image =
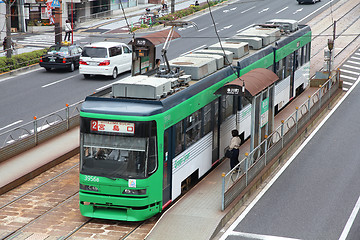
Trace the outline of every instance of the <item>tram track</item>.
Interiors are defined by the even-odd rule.
[[[337,19],[336,22],[337,27],[335,35],[335,47],[337,46],[336,44],[337,40],[344,36],[347,31],[357,23],[360,18],[358,14],[360,6],[360,2],[355,5],[351,7],[349,11],[341,11],[342,7],[346,8],[348,6],[340,6],[333,11],[330,12],[320,18],[309,24],[312,27],[316,25],[321,25],[321,21],[323,21],[327,17],[331,17],[332,21],[333,19],[332,15],[335,15],[335,10],[341,12],[339,13],[336,12]],[[311,61],[315,59],[322,59],[325,57],[321,55],[323,52],[324,48],[327,48],[327,39],[333,38],[333,24],[327,24],[327,26],[319,32],[313,33],[312,44],[312,50]],[[348,49],[348,47],[360,37],[357,34],[352,40],[347,42],[343,45],[339,51],[335,51],[334,59],[338,56],[342,54],[343,51]],[[317,71],[321,71],[324,67],[322,66],[316,69]],[[310,76],[314,77],[315,73]]]
[[[98,219],[83,217],[80,213],[78,205],[79,201],[78,175],[79,155],[76,155],[24,184],[0,196],[0,240],[17,239],[25,239],[29,237],[36,239],[44,239],[48,237],[60,239],[86,238],[90,237],[96,239],[143,239],[155,223],[158,217],[158,215],[146,221],[140,222],[126,222],[111,220]],[[62,186],[58,185],[63,182]]]

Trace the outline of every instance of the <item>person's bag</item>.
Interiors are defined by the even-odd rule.
[[[227,149],[225,153],[225,157],[227,158],[231,158],[232,155],[232,151],[228,149]]]

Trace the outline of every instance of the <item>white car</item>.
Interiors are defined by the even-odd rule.
[[[85,45],[82,52],[79,63],[79,70],[80,74],[83,74],[85,78],[89,78],[92,75],[99,75],[110,76],[114,79],[121,73],[131,70],[132,58],[132,53],[131,49],[127,45],[123,43],[113,42],[98,42]]]

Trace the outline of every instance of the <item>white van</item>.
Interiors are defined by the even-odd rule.
[[[114,80],[119,73],[131,70],[132,58],[132,54],[131,50],[127,45],[123,43],[113,42],[98,42],[85,45],[82,52],[79,63],[79,70],[80,74],[83,74],[85,78],[89,78],[92,75],[100,75],[111,76]]]

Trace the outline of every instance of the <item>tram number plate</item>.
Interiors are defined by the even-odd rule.
[[[92,120],[91,123],[91,129],[92,131],[105,132],[114,132],[121,133],[134,134],[135,132],[135,125],[134,123],[122,122],[105,121],[99,120]]]

